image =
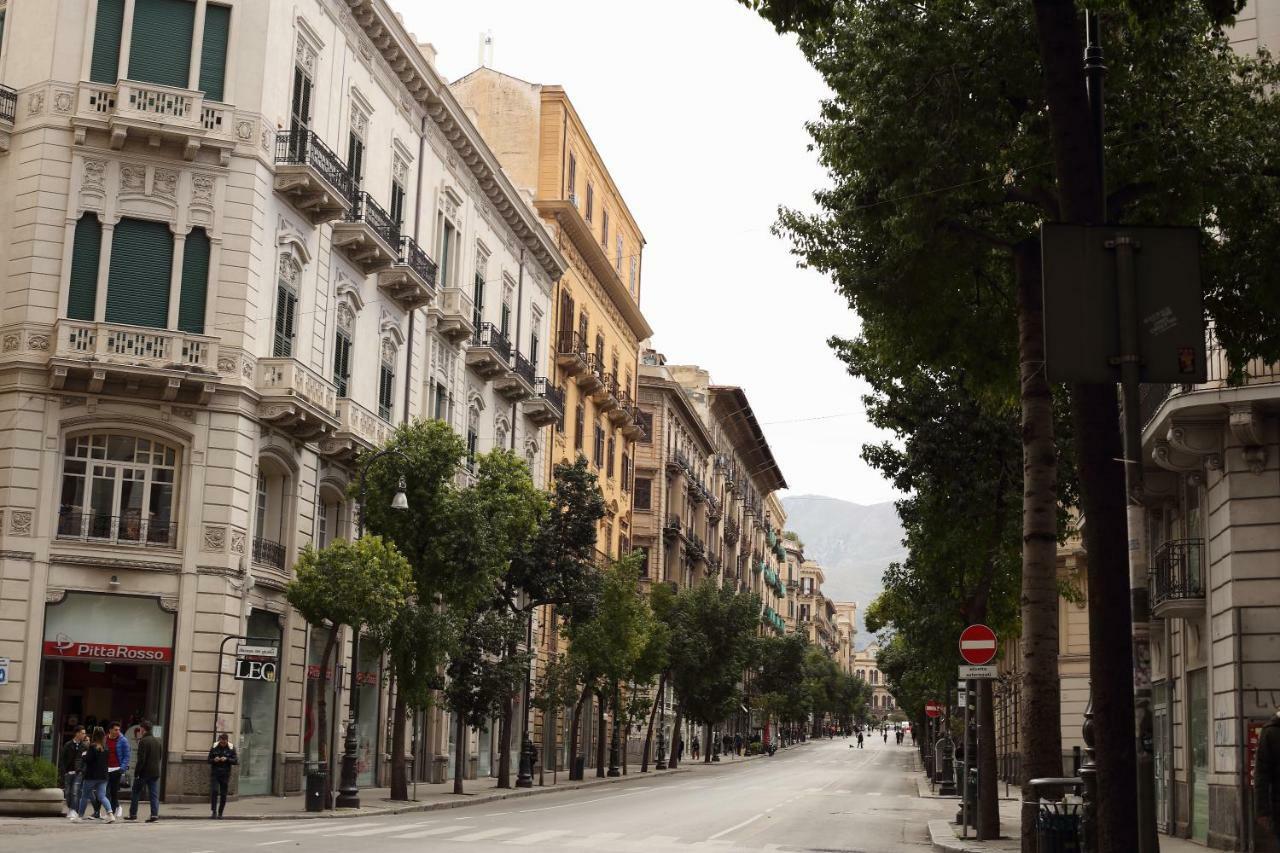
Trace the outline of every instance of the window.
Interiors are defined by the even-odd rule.
[[[622,271],[623,249],[623,236],[619,233],[616,237],[616,253],[615,268],[618,275],[621,276]]]
[[[194,34],[196,4],[187,0],[134,0],[134,6],[128,66],[129,79],[159,84],[184,89],[189,87],[191,51]]]
[[[635,481],[633,497],[633,508],[639,510],[650,510],[652,497],[652,482],[651,478],[643,477],[637,477]]]
[[[578,331],[580,340],[580,345],[585,349],[588,339],[588,315],[585,309],[581,309],[579,315]]]
[[[512,289],[509,285],[504,287],[502,308],[501,313],[500,331],[504,338],[509,338],[510,332],[510,323],[512,310],[511,305],[513,293]]]
[[[58,522],[58,538],[64,538],[171,547],[176,544],[176,525],[173,518],[178,464],[178,448],[156,440],[126,434],[96,433],[67,437],[64,447],[63,473]]]
[[[640,577],[647,578],[650,576],[650,556],[648,546],[640,546],[636,549],[641,553],[640,572]]]
[[[568,156],[567,181],[568,193],[571,201],[576,206],[577,202],[576,197],[576,157],[571,151]]]
[[[279,358],[293,357],[292,344],[296,335],[298,298],[297,291],[300,266],[290,254],[280,256],[274,329],[273,356]]]
[[[530,334],[529,357],[529,361],[533,365],[535,372],[539,372],[539,339],[538,330],[540,326],[540,317],[535,313],[532,324],[533,328]]]
[[[623,451],[621,458],[621,488],[625,491],[631,491],[632,475],[631,464],[632,466],[630,455]]]
[[[482,253],[477,253],[475,278],[473,284],[473,325],[478,333],[483,320],[485,303],[487,257]]]
[[[351,176],[356,187],[361,187],[363,174],[363,166],[364,142],[361,135],[364,122],[368,120],[357,110],[353,109],[351,120],[352,124],[349,135],[347,163]]]
[[[653,417],[652,413],[641,411],[638,414],[638,420],[643,430],[643,435],[637,440],[642,443],[651,443],[653,436]]]
[[[91,321],[95,319],[97,290],[101,245],[101,224],[95,214],[86,213],[77,222],[73,240],[73,251],[66,316],[70,319]]]
[[[609,247],[609,215],[607,210],[602,210],[601,246],[607,255]]]
[[[435,390],[433,410],[433,418],[443,421],[448,422],[449,418],[448,405],[448,395],[447,390],[444,384],[437,382],[435,385]]]
[[[202,41],[200,75],[198,88],[205,93],[206,100],[221,102],[224,98],[225,74],[231,15],[231,7],[209,4],[206,8]]]
[[[605,343],[602,335],[597,334],[595,341],[595,353],[597,364],[597,369],[603,372],[605,368],[605,362],[604,351]]]
[[[298,131],[309,128],[311,116],[311,96],[313,84],[308,71],[301,65],[295,65],[295,69],[291,105],[291,130]],[[300,50],[310,50],[305,46],[300,44]],[[299,139],[296,144],[302,144]]]
[[[197,334],[205,334],[205,315],[209,273],[210,253],[210,241],[204,228],[193,228],[185,240],[178,314],[178,327],[181,331]]]
[[[384,340],[381,349],[381,357],[379,377],[378,398],[379,416],[388,421],[392,420],[394,409],[393,399],[395,380],[395,366],[396,350],[390,340]]]
[[[576,408],[575,417],[575,427],[574,444],[575,450],[581,452],[584,444],[585,416],[585,411],[583,403],[579,402]]]
[[[585,220],[589,223],[593,220],[594,191],[593,186],[588,180],[586,193]]]
[[[633,256],[630,261],[629,289],[633,296],[636,294],[637,265],[637,259]]]
[[[605,441],[605,430],[596,422],[594,429],[593,458],[597,468],[604,468]]]
[[[109,322],[164,329],[168,327],[168,311],[174,247],[172,234],[167,223],[136,219],[122,218],[113,233],[105,320]]]
[[[333,366],[333,378],[339,398],[348,396],[348,386],[351,373],[350,367],[354,322],[354,312],[346,302],[341,302],[338,307]]]
[[[120,43],[123,30],[124,10],[124,0],[98,0],[95,24],[95,31],[90,70],[90,80],[99,83],[114,84],[118,81]]]
[[[265,472],[260,471],[257,479],[255,507],[255,538],[262,538],[266,529],[266,521],[268,509],[268,492],[267,477]]]
[[[452,223],[447,219],[443,219],[439,270],[441,287],[450,287],[453,282],[453,273],[452,264],[456,231]]]
[[[390,195],[390,207],[388,211],[393,222],[400,226],[404,225],[404,213],[406,192],[398,174],[393,180]],[[403,166],[398,160],[397,167]]]
[[[259,469],[255,507],[255,528],[253,533],[252,558],[254,562],[284,570],[286,563],[286,544],[288,532],[292,527],[292,516],[289,511],[291,490],[290,485],[291,477],[287,469],[270,457],[263,457],[258,460]],[[327,535],[333,535],[337,532],[330,529]]]
[[[609,435],[607,442],[606,459],[605,466],[606,476],[613,479],[615,466],[616,446],[616,439],[613,435]]]
[[[467,465],[468,469],[474,471],[475,465],[475,460],[478,450],[478,442],[479,410],[473,406],[469,410],[466,440],[467,450]]]

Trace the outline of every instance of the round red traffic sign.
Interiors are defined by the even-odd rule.
[[[942,715],[942,706],[940,702],[930,700],[925,706],[925,713],[929,718],[936,718]]]
[[[960,636],[959,647],[961,656],[970,665],[984,665],[988,663],[995,657],[997,649],[997,642],[995,632],[986,625],[977,624],[967,627]]]

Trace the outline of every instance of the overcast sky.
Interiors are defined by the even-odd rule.
[[[792,42],[733,0],[654,0],[628,6],[589,0],[479,0],[448,4],[391,0],[418,38],[436,45],[440,71],[451,81],[476,68],[480,33],[493,31],[495,69],[534,82],[564,85],[646,237],[641,308],[655,331],[654,345],[672,363],[696,363],[710,370],[715,383],[743,385],[793,494],[822,494],[866,504],[894,498],[892,488],[859,459],[862,443],[877,438],[862,412],[863,385],[849,378],[824,341],[831,335],[853,336],[858,320],[823,275],[798,269],[784,242],[768,233],[779,204],[812,209],[811,191],[826,179],[808,145],[804,122],[815,117],[826,88]]]

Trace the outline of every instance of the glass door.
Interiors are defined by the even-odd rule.
[[[1157,826],[1164,831],[1168,832],[1170,828],[1170,817],[1169,800],[1170,782],[1168,775],[1172,764],[1170,752],[1171,740],[1169,736],[1170,725],[1168,696],[1169,686],[1166,681],[1154,685],[1152,702],[1153,718],[1153,737],[1155,800]]]
[[[1191,762],[1191,837],[1198,842],[1207,843],[1209,807],[1208,764],[1208,707],[1207,668],[1202,668],[1188,673],[1188,715]]]
[[[478,763],[477,774],[478,778],[487,777],[493,774],[492,749],[492,737],[493,727],[491,721],[487,721],[478,732]]]
[[[240,742],[238,746],[240,765],[238,774],[239,792],[243,795],[266,795],[272,791],[278,700],[278,679],[242,680],[242,699],[240,725]],[[275,646],[279,648],[282,632],[277,614],[255,609],[249,614],[247,635],[252,639],[246,645]]]

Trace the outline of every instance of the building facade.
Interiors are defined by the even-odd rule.
[[[905,715],[899,711],[882,672],[878,668],[877,657],[880,646],[874,642],[865,648],[852,654],[851,664],[853,668],[852,674],[861,679],[871,687],[870,713],[883,721],[887,719],[905,719]]]
[[[848,674],[854,674],[853,662],[855,653],[857,604],[853,602],[835,602],[835,611],[834,626],[837,648],[836,659],[842,671]]]
[[[825,581],[825,574],[821,566],[813,560],[807,560],[800,566],[799,583],[796,600],[798,630],[805,634],[812,644],[820,648],[829,656],[836,660],[839,647],[834,622],[836,611],[835,604],[822,593],[822,586]]]
[[[53,756],[76,722],[153,720],[167,749],[163,785],[166,799],[200,798],[208,787],[205,757],[215,730],[229,730],[240,750],[239,794],[300,791],[304,766],[330,756],[341,719],[351,698],[319,657],[329,636],[291,611],[282,594],[300,549],[354,533],[349,489],[357,453],[386,441],[395,425],[416,417],[440,417],[465,436],[473,453],[506,446],[546,472],[548,407],[537,380],[551,323],[553,287],[567,263],[417,43],[382,0],[225,0],[58,0],[44,4],[11,4],[6,14],[0,76],[18,95],[8,154],[0,157],[0,186],[15,203],[0,210],[0,268],[4,269],[0,417],[0,653],[14,662],[0,705],[0,748]],[[357,660],[360,783],[375,784],[386,770],[381,736],[389,700],[376,654]],[[440,776],[453,758],[439,714],[418,723],[417,773]],[[230,665],[236,636],[275,648],[276,680],[237,680]],[[474,740],[472,773],[485,770],[483,736]]]

